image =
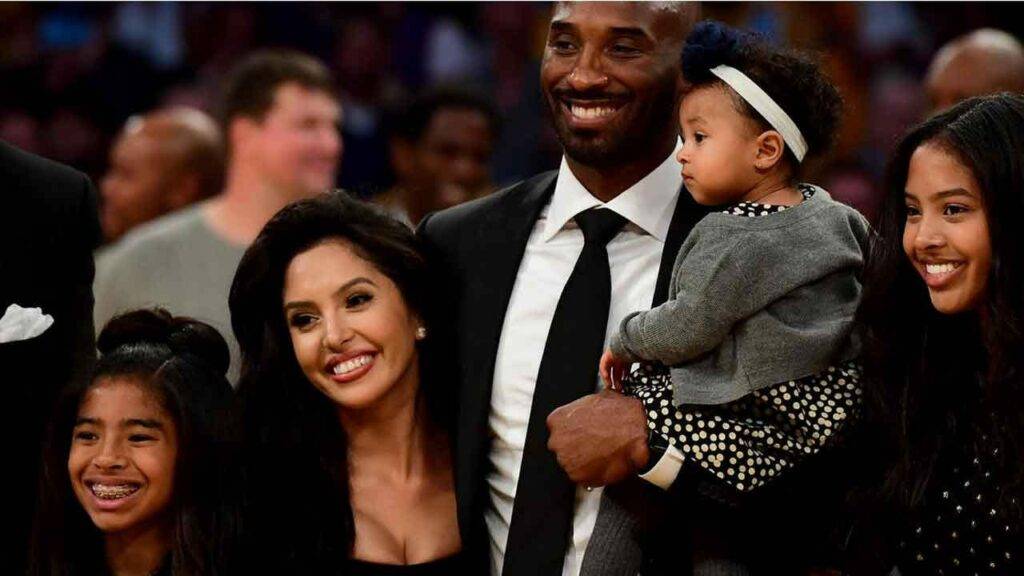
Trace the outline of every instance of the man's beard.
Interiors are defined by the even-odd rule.
[[[548,107],[558,139],[563,147],[565,155],[580,164],[593,167],[603,167],[627,165],[655,153],[662,144],[661,140],[666,131],[674,133],[675,109],[675,83],[665,85],[646,105],[635,110],[634,118],[621,118],[616,126],[600,135],[572,132],[557,109],[560,104],[550,98]]]

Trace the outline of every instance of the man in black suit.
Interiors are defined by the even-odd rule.
[[[18,573],[23,561],[35,504],[41,444],[53,403],[60,389],[88,368],[95,355],[92,315],[93,250],[100,238],[95,191],[86,175],[0,142],[0,190],[5,202],[0,214],[0,315],[13,303],[25,308],[37,307],[53,318],[53,324],[39,336],[21,341],[0,343],[0,369],[6,414],[2,419],[14,453],[5,467],[11,487],[9,502],[15,513],[8,515],[6,525],[14,528],[14,537],[3,538],[11,548],[3,564],[9,573]]]
[[[682,83],[678,55],[697,14],[694,6],[677,3],[560,3],[554,9],[541,70],[542,86],[565,154],[559,171],[543,173],[486,198],[427,217],[419,231],[449,277],[459,389],[455,479],[461,531],[467,548],[487,550],[492,574],[588,575],[654,572],[655,525],[675,473],[657,469],[663,456],[648,446],[646,416],[638,400],[599,389],[596,355],[623,315],[665,300],[671,264],[685,236],[704,212],[684,190],[674,154],[678,142],[676,102]],[[556,467],[568,464],[587,471],[593,481],[577,487],[560,468],[553,474],[548,441],[558,447]],[[549,391],[560,387],[563,372],[569,380],[582,373],[584,388],[566,397]],[[676,545],[669,565],[685,570],[689,557]],[[596,300],[593,314],[567,300],[588,301],[603,289],[604,301]],[[558,372],[576,362],[583,371]],[[570,400],[572,409],[553,410]]]

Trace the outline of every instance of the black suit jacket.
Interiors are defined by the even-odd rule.
[[[41,442],[54,399],[62,387],[88,367],[95,355],[92,313],[93,250],[100,238],[95,191],[86,175],[0,142],[0,270],[0,316],[12,302],[24,307],[39,307],[54,318],[54,324],[39,337],[21,342],[0,344],[0,380],[4,397],[4,437],[12,440],[17,452],[4,469],[17,490],[11,492],[15,510],[4,524],[14,529],[16,537],[3,539],[14,547],[4,563],[8,568],[22,562],[34,508]]]
[[[487,425],[496,355],[506,311],[526,244],[538,216],[553,194],[557,171],[544,173],[487,197],[429,216],[421,223],[419,232],[431,257],[444,272],[452,315],[451,334],[457,366],[458,415],[455,433],[455,482],[461,533],[467,546],[480,546],[486,549],[486,531],[482,521],[486,504],[485,476],[488,470],[489,436]],[[706,212],[683,191],[671,222],[657,280],[654,303],[666,300],[672,266],[679,248],[692,227]]]

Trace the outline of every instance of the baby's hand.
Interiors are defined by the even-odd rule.
[[[612,390],[621,391],[621,385],[620,387],[621,378],[627,368],[627,364],[616,357],[610,349],[606,349],[600,360],[599,368],[600,374],[607,387]]]

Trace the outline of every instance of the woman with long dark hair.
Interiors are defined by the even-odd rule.
[[[1005,94],[968,100],[914,128],[898,145],[891,162],[886,195],[865,277],[866,296],[860,312],[865,328],[868,415],[876,438],[867,444],[882,464],[881,481],[868,484],[875,506],[861,508],[874,514],[854,531],[852,572],[881,573],[896,565],[902,574],[1019,573],[1021,569],[1024,468],[1024,230],[1018,217],[1024,212],[1024,97]]]
[[[239,389],[245,438],[247,530],[254,568],[272,573],[331,574],[454,573],[463,566],[455,510],[448,429],[451,397],[438,387],[443,381],[435,363],[442,355],[429,349],[443,343],[434,311],[433,277],[410,229],[340,191],[293,203],[276,214],[242,258],[229,298],[234,331],[242,349],[243,364]]]
[[[234,476],[233,392],[225,377],[230,355],[225,340],[209,325],[157,309],[130,312],[113,318],[98,336],[100,358],[90,378],[69,388],[60,399],[45,451],[40,494],[42,499],[35,526],[29,573],[35,576],[113,575],[212,576],[229,573],[237,522],[233,499],[237,489]]]

